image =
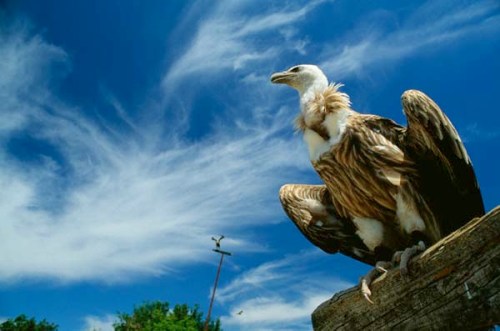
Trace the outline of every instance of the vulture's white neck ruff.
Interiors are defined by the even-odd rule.
[[[301,110],[304,114],[308,103],[313,100],[316,94],[324,91],[328,86],[328,82],[324,76],[319,76],[310,83],[311,84],[306,85],[303,90],[298,90],[300,97],[300,102]]]
[[[303,91],[299,90],[301,111],[303,117],[306,125],[310,122],[314,122],[314,118],[318,116],[323,116],[322,125],[328,133],[329,139],[325,139],[316,132],[308,128],[304,129],[304,140],[308,145],[310,160],[317,161],[322,155],[340,142],[346,129],[348,118],[353,112],[350,108],[350,102],[346,94],[337,91],[341,84],[333,84],[331,87],[323,74],[309,84]],[[338,94],[336,105],[328,104],[325,98],[328,98],[327,94],[332,95],[332,91]],[[328,113],[319,114],[318,109],[324,108],[319,112],[324,112],[329,105]],[[318,94],[323,94],[323,96],[318,98]]]

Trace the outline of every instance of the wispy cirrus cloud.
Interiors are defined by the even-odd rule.
[[[52,76],[48,74],[54,67],[58,67],[59,71],[64,73],[68,67],[67,54],[60,48],[44,41],[42,37],[36,35],[31,38],[24,37],[29,33],[30,27],[26,22],[17,22],[11,24],[1,23],[0,28],[0,73],[0,95],[2,115],[2,121],[0,121],[0,136],[7,135],[25,125],[27,117],[36,113],[33,105],[41,99],[47,98],[48,92],[47,88]],[[22,71],[24,69],[30,70],[28,74]],[[27,93],[31,90],[35,93]]]
[[[230,307],[230,314],[221,318],[222,325],[238,330],[310,330],[310,314],[320,303],[328,299],[335,292],[355,285],[347,281],[314,271],[314,266],[324,260],[321,252],[314,250],[291,255],[282,259],[268,262],[242,273],[227,285],[218,290],[217,301]]]
[[[256,11],[248,5],[252,2],[244,2],[219,1],[214,7],[213,3],[205,10],[209,12],[197,25],[193,38],[185,45],[183,50],[165,75],[163,85],[168,88],[176,85],[180,80],[198,74],[198,79],[208,74],[212,76],[223,71],[228,73],[250,67],[255,70],[257,63],[272,61],[285,51],[303,53],[306,40],[302,37],[294,38],[296,34],[293,25],[303,21],[310,12],[326,1],[320,0],[297,4],[278,2],[268,4],[267,10]],[[198,2],[194,6],[203,6],[207,4]],[[188,19],[192,19],[188,14]]]
[[[117,125],[99,117],[90,117],[85,109],[67,104],[52,92],[62,74],[71,64],[64,50],[48,43],[40,36],[24,28],[1,31],[0,64],[7,74],[0,76],[0,111],[4,125],[0,137],[0,182],[3,188],[0,201],[1,264],[6,266],[0,272],[0,282],[16,282],[26,279],[56,279],[66,282],[89,280],[112,282],[127,280],[138,274],[157,275],[189,263],[202,261],[209,254],[207,238],[216,233],[223,233],[235,239],[228,240],[225,244],[242,252],[262,249],[246,235],[244,229],[279,220],[281,213],[276,194],[286,175],[296,174],[308,165],[298,139],[277,134],[290,124],[290,113],[278,111],[271,116],[263,109],[236,118],[214,126],[208,137],[196,142],[188,142],[176,133],[177,128],[171,123],[164,123],[162,140],[147,136],[159,134],[152,127],[158,128],[157,122],[141,122],[128,116],[124,108],[111,93],[105,93],[105,98],[124,125]],[[289,160],[290,153],[304,156]]]
[[[463,38],[478,36],[484,38],[500,31],[500,6],[497,1],[486,0],[465,3],[458,7],[454,1],[429,1],[421,6],[392,31],[383,31],[383,26],[386,20],[385,15],[368,26],[358,26],[353,33],[340,39],[338,44],[330,48],[324,49],[320,66],[327,72],[331,73],[337,79],[344,79],[349,76],[358,75],[371,68],[387,65],[424,51],[432,50],[452,44],[457,41],[463,42]]]

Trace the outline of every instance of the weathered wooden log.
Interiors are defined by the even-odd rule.
[[[441,240],[421,254],[413,259],[409,266],[410,273],[408,281],[402,278],[398,269],[391,270],[371,285],[373,305],[366,301],[360,293],[358,286],[336,294],[329,300],[321,304],[312,314],[313,329],[317,331],[346,330],[383,330],[387,329],[406,330],[466,330],[483,329],[500,322],[500,205],[481,218],[474,219],[464,226]]]

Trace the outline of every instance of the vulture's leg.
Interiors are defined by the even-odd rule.
[[[392,262],[386,261],[380,261],[376,263],[375,267],[371,270],[364,276],[360,280],[360,288],[361,292],[364,297],[369,303],[373,304],[373,302],[370,298],[371,294],[370,286],[373,281],[381,275],[386,273],[390,269],[394,266]]]

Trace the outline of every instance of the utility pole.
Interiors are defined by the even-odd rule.
[[[210,303],[204,327],[204,331],[208,331],[211,313],[214,300],[217,286],[223,261],[225,255],[229,255],[228,256],[232,255],[230,252],[224,251],[220,249],[220,242],[224,237],[222,234],[218,239],[213,238],[211,239],[215,241],[216,248],[212,250],[221,255],[219,264],[215,280],[213,289]]]

